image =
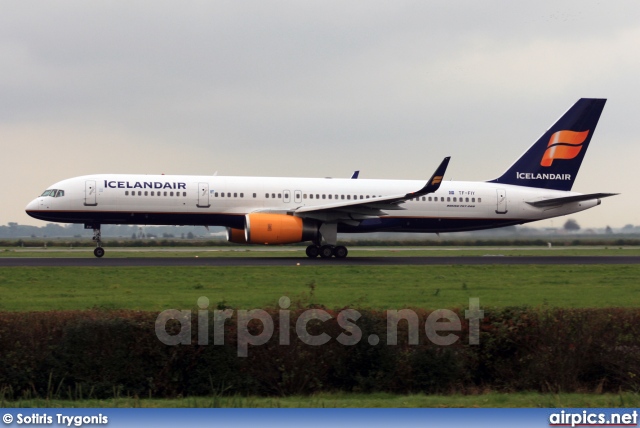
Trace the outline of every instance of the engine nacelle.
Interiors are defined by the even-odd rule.
[[[243,229],[238,229],[227,227],[226,229],[227,237],[227,241],[233,243],[244,244],[248,243],[247,242],[245,238],[245,230]]]
[[[315,221],[284,214],[255,213],[245,215],[245,242],[255,244],[285,244],[316,240],[318,236],[318,226]]]

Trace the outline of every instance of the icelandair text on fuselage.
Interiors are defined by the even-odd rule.
[[[69,427],[74,426],[79,427],[84,425],[109,424],[108,416],[101,414],[89,416],[82,416],[76,415],[72,416],[68,416],[61,414],[50,415],[44,414],[39,414],[35,413],[30,415],[24,415],[20,413],[16,415],[15,422],[19,425],[52,425],[54,422],[54,417],[57,424],[60,425],[64,425]]]
[[[516,172],[517,179],[538,180],[571,180],[571,174],[567,174],[537,173],[524,173]]]
[[[186,183],[178,182],[136,182],[132,183],[128,181],[112,181],[104,180],[104,186],[110,188],[133,189],[137,188],[144,189],[161,189],[186,190]]]

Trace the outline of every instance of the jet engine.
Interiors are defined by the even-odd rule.
[[[227,227],[226,229],[227,237],[227,241],[233,243],[242,244],[246,244],[247,242],[245,238],[245,233],[244,229],[240,229]]]
[[[240,229],[227,228],[227,238],[229,242],[238,243],[265,244],[283,244],[294,243],[317,240],[318,236],[318,227],[317,222],[290,215],[281,214],[253,213],[245,215],[245,227],[244,232]]]

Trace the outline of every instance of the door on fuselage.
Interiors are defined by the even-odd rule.
[[[497,189],[497,208],[495,212],[498,214],[506,214],[507,212],[507,201],[506,190],[502,189]]]
[[[85,199],[84,206],[97,206],[96,186],[96,182],[93,180],[85,180]]]
[[[204,182],[200,182],[198,185],[198,196],[197,207],[202,208],[206,208],[210,207],[209,198],[209,184]]]

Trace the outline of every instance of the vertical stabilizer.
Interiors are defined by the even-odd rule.
[[[550,128],[500,177],[489,182],[567,191],[571,190],[607,99],[593,99],[581,98]]]

